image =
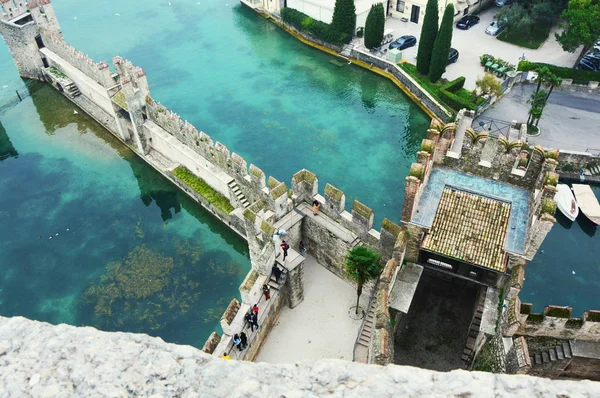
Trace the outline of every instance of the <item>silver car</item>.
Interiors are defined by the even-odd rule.
[[[498,35],[504,28],[504,24],[502,22],[498,21],[494,21],[486,28],[485,33],[494,36]]]

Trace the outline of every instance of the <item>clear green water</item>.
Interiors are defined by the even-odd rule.
[[[91,325],[110,330],[138,331],[160,336],[168,341],[201,346],[211,332],[249,267],[245,243],[185,197],[84,115],[73,115],[73,106],[48,87],[39,87],[33,96],[0,115],[0,160],[0,315],[20,315],[49,322]],[[405,176],[428,126],[428,118],[387,80],[352,66],[338,67],[330,64],[331,57],[306,47],[234,0],[182,0],[141,2],[108,0],[101,4],[69,0],[53,0],[66,40],[98,61],[122,54],[147,71],[153,97],[273,176],[289,183],[292,174],[305,167],[318,174],[322,189],[328,181],[346,192],[348,208],[354,198],[374,208],[377,228],[384,216],[397,221],[401,211]],[[545,258],[540,255],[527,269],[526,293],[530,292],[537,307],[570,300],[578,311],[597,306],[590,280],[597,275],[597,262],[589,263],[599,249],[587,238],[589,253],[545,250],[549,264],[534,266]],[[14,96],[14,89],[25,89],[4,45],[0,43],[0,107]],[[577,275],[584,279],[561,278],[562,260],[568,260],[577,255]],[[556,273],[564,287],[552,297],[547,297],[549,278]],[[560,242],[572,233],[557,225],[544,246],[551,248],[550,239]],[[153,274],[126,272],[153,256]],[[146,292],[144,297],[131,297],[132,291]]]
[[[103,329],[146,332],[172,342],[201,346],[236,291],[249,267],[245,243],[171,186],[86,116],[73,114],[74,106],[47,86],[33,85],[31,97],[0,114],[0,150],[4,154],[0,166],[0,315],[20,315],[49,322],[96,326]],[[349,209],[354,197],[375,208],[377,229],[384,216],[398,221],[401,210],[405,176],[428,125],[428,118],[390,82],[353,66],[336,67],[330,63],[331,57],[305,46],[233,0],[171,1],[124,2],[112,0],[97,4],[66,0],[53,1],[67,40],[99,62],[121,54],[147,70],[153,97],[276,178],[289,183],[293,173],[305,167],[318,174],[322,191],[327,181],[345,191]],[[0,43],[0,107],[12,98],[15,89],[25,89],[4,46]]]

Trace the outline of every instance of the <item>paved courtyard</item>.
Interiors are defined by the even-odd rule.
[[[571,92],[566,89],[556,90],[552,92],[539,124],[542,133],[536,137],[529,137],[528,142],[541,145],[545,147],[583,151],[589,150],[594,153],[600,152],[600,105],[600,93],[576,92]],[[498,102],[482,114],[483,117],[507,121],[516,120],[520,122],[526,121],[528,117],[528,112],[530,105],[526,103],[536,86],[532,84],[517,84]],[[473,122],[477,125],[478,119]]]
[[[317,263],[313,256],[308,256],[304,265],[304,301],[293,309],[283,308],[277,324],[270,332],[257,357],[255,362],[280,363],[291,363],[307,360],[311,361],[323,358],[334,358],[352,361],[354,344],[362,321],[349,318],[348,309],[356,303],[356,289],[345,281],[339,278]],[[365,309],[369,296],[369,291],[363,291],[361,298],[361,306]]]
[[[482,54],[487,53],[503,59],[516,65],[523,54],[528,61],[541,62],[570,67],[576,62],[578,52],[570,53],[563,51],[554,36],[558,27],[554,27],[547,40],[539,49],[535,50],[520,47],[497,40],[494,36],[486,35],[485,30],[493,20],[494,13],[498,10],[495,6],[479,15],[481,21],[469,30],[464,31],[454,27],[453,34],[452,47],[459,51],[459,58],[457,62],[448,66],[444,77],[450,80],[461,76],[466,76],[465,88],[474,90],[476,79],[484,73],[483,69],[480,65],[479,58]],[[416,55],[420,36],[421,26],[411,22],[404,22],[395,18],[388,18],[386,22],[386,28],[393,29],[395,38],[404,35],[412,35],[417,37],[417,46],[410,48],[406,50],[405,59],[412,63],[416,63]]]
[[[394,364],[405,365],[441,371],[448,371],[464,367],[461,357],[465,344],[478,290],[472,287],[462,286],[423,274],[419,283],[408,314],[403,317],[399,325],[395,340]]]

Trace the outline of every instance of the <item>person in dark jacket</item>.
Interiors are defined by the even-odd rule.
[[[246,314],[244,318],[249,325],[249,328],[250,326],[252,333],[254,330],[254,325],[255,327],[253,320],[253,312],[251,308]]]
[[[278,268],[277,264],[275,263],[272,268],[272,274],[275,278],[277,283],[279,283],[279,279],[281,275],[282,271]]]
[[[241,344],[243,349],[246,349],[248,345],[248,341],[247,336],[243,331],[240,334]]]
[[[237,348],[241,351],[243,350],[241,338],[237,335],[239,334],[235,334],[233,338],[233,342]]]

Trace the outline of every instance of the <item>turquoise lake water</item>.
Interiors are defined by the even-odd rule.
[[[138,331],[160,336],[167,341],[201,346],[217,322],[250,266],[245,243],[160,177],[84,114],[73,115],[74,106],[47,86],[30,85],[32,96],[0,114],[0,194],[0,315],[19,315],[50,322],[90,325],[109,330]],[[346,192],[348,210],[355,198],[374,208],[377,230],[384,216],[398,222],[404,193],[404,179],[428,125],[428,118],[389,81],[354,66],[336,67],[329,62],[333,58],[301,44],[234,0],[168,1],[103,1],[102,5],[71,0],[53,0],[66,40],[99,62],[121,54],[146,70],[153,97],[269,174],[289,184],[292,174],[305,167],[319,175],[321,193],[327,181]],[[598,276],[598,245],[576,225],[569,230],[557,225],[543,246],[544,251],[528,267],[522,301],[533,301],[538,309],[547,304],[573,304],[576,312],[598,307],[594,278]],[[25,90],[4,44],[0,45],[0,107],[12,98],[15,89]],[[577,250],[560,250],[556,242],[564,242],[571,238]],[[153,266],[141,273],[136,266],[150,260]]]
[[[102,329],[146,332],[169,341],[201,346],[217,322],[250,267],[245,243],[160,177],[81,112],[75,116],[75,107],[48,86],[31,83],[27,89],[18,75],[4,44],[0,44],[0,107],[14,97],[14,90],[31,91],[31,96],[0,114],[0,150],[4,159],[0,163],[0,315],[20,315],[49,322],[96,326]],[[232,1],[168,2],[104,2],[102,7],[80,2],[55,0],[54,5],[67,40],[99,62],[120,54],[146,69],[153,97],[273,176],[288,183],[295,172],[305,167],[318,174],[322,190],[328,181],[346,192],[348,209],[355,197],[374,208],[377,228],[384,216],[398,221],[401,210],[405,176],[428,125],[428,118],[390,82],[354,66],[336,67],[329,62],[333,58],[306,47],[249,10]]]

